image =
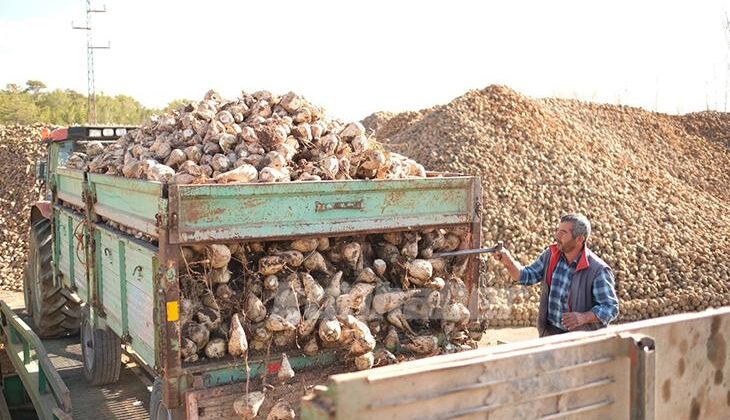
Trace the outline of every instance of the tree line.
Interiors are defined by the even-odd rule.
[[[5,89],[0,89],[0,124],[29,124],[38,122],[47,124],[64,126],[85,124],[88,120],[87,103],[87,96],[70,89],[57,89],[49,92],[43,82],[36,80],[28,80],[24,86],[12,83],[6,85]],[[139,125],[143,120],[153,114],[163,113],[180,105],[192,101],[180,99],[171,102],[163,109],[147,108],[131,96],[123,95],[112,96],[101,94],[96,94],[97,122],[101,124]]]

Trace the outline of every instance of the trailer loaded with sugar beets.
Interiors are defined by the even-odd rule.
[[[149,412],[151,419],[235,417],[248,380],[264,373],[275,375],[281,366],[298,371],[333,363],[350,364],[352,370],[373,367],[375,345],[420,356],[474,348],[484,327],[478,311],[478,258],[473,255],[435,258],[430,254],[480,246],[480,182],[476,177],[432,173],[401,179],[358,179],[263,183],[204,183],[182,184],[128,178],[69,168],[69,162],[80,152],[114,143],[129,127],[72,127],[53,131],[48,137],[48,164],[39,166],[39,175],[47,186],[48,201],[38,202],[31,211],[30,256],[24,283],[26,306],[41,339],[50,339],[79,333],[84,377],[93,385],[113,384],[119,378],[122,353],[136,362],[153,381]],[[55,396],[57,406],[47,412],[73,414],[69,399]],[[53,377],[46,363],[40,364],[35,376]],[[25,388],[55,393],[57,387],[39,386],[37,382]],[[4,328],[21,329],[8,312]],[[43,346],[30,339],[23,341],[25,350]],[[50,399],[32,395],[43,406]]]
[[[139,127],[72,127],[47,133],[48,158],[36,166],[44,198],[31,209],[28,265],[24,277],[25,314],[0,303],[2,390],[0,419],[31,410],[41,419],[122,419],[291,418],[301,402],[301,419],[544,418],[726,418],[730,402],[727,340],[730,335],[729,309],[687,314],[475,350],[486,325],[480,310],[480,253],[497,251],[503,244],[481,249],[482,209],[496,203],[482,203],[479,178],[427,171],[412,159],[387,151],[357,123],[341,124],[293,93],[278,97],[264,90],[227,102],[211,90],[201,102],[182,106]]]

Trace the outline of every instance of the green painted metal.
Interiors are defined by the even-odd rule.
[[[73,218],[69,217],[67,219],[67,225],[68,267],[68,273],[67,278],[70,283],[70,286],[74,286],[76,282],[75,273],[75,257],[74,247],[75,243],[74,232],[74,223]]]
[[[93,245],[94,249],[89,252],[93,255],[94,261],[93,275],[89,284],[90,288],[90,301],[98,306],[96,309],[102,308],[101,296],[102,284],[102,275],[101,253],[99,252],[99,248],[101,241],[101,232],[98,228],[94,227],[92,231],[93,239]],[[96,326],[95,321],[92,325]]]
[[[83,265],[83,261],[79,261],[76,253],[77,249],[83,253],[84,245],[79,245],[76,236],[77,231],[83,235],[84,230],[83,221],[79,216],[61,207],[54,208],[54,219],[53,224],[55,229],[53,250],[54,254],[54,270],[56,273],[57,282],[60,279],[64,286],[69,288],[76,287],[81,290],[85,290],[86,276],[86,269]],[[86,299],[85,294],[82,298]]]
[[[119,251],[120,243],[120,237],[103,227],[97,226],[98,238],[96,242],[96,251],[98,266],[97,289],[99,294],[101,307],[103,308],[105,322],[107,326],[119,336],[123,336],[122,313],[122,299],[120,294],[121,286],[121,268]]]
[[[78,296],[85,301],[89,301],[86,266],[86,228],[84,218],[60,206],[54,208],[54,252],[54,267],[61,275],[64,287],[75,288]],[[79,238],[83,242],[79,245]]]
[[[132,348],[144,362],[151,366],[156,366],[159,360],[156,350],[155,318],[153,280],[158,270],[158,249],[152,246],[119,234],[103,227],[94,226],[96,270],[95,281],[104,315],[103,324],[130,343]]]
[[[28,395],[25,390],[24,386],[21,379],[18,375],[7,375],[2,378],[3,386],[3,392],[6,403],[11,407],[26,405],[30,400]]]
[[[205,387],[210,387],[237,382],[245,382],[247,377],[243,361],[236,362],[232,362],[223,367],[217,366],[202,373],[202,379]],[[290,357],[289,361],[293,369],[309,369],[324,366],[334,363],[336,359],[334,352],[324,352],[314,356],[302,356]],[[266,364],[264,360],[249,361],[249,378],[254,378],[262,375],[269,365],[270,373],[275,374],[279,367],[281,359],[274,358]]]
[[[64,168],[58,168],[54,176],[56,191],[59,199],[80,207],[84,207],[83,196],[84,174],[83,172],[76,170]]]
[[[120,336],[124,337],[128,335],[129,331],[128,318],[128,298],[127,294],[126,257],[126,247],[124,241],[120,240],[118,242],[119,268],[119,287],[121,311],[121,332]]]
[[[162,194],[162,183],[104,175],[94,174],[89,174],[89,188],[95,199],[92,211],[94,215],[106,217],[110,219],[154,236],[157,235],[156,218],[158,211],[158,200]]]
[[[74,215],[72,217],[74,225],[73,248],[71,258],[74,262],[74,284],[78,296],[85,301],[89,301],[89,279],[88,266],[86,262],[87,258],[87,253],[86,251],[88,239],[88,229],[84,220]]]
[[[157,255],[157,250],[149,245],[130,240],[122,239],[121,241],[125,246],[125,256],[123,270],[125,274],[126,299],[123,299],[128,325],[128,331],[132,348],[149,366],[155,366],[157,362],[155,348],[154,298],[153,279],[158,270]]]
[[[70,394],[68,389],[51,363],[40,340],[26,323],[19,318],[4,302],[0,301],[0,332],[5,351],[32,402],[38,416],[42,420],[53,420],[59,418],[71,418],[72,411]]]
[[[162,338],[169,323],[164,320],[165,296],[161,292],[169,280],[177,281],[174,267],[160,268],[160,248],[138,241],[98,222],[100,216],[158,238],[158,229],[169,226],[171,238],[166,246],[201,241],[283,238],[314,234],[334,235],[364,232],[470,223],[475,217],[474,185],[478,178],[456,176],[439,178],[373,181],[336,181],[305,183],[170,186],[167,199],[160,183],[96,174],[85,174],[60,168],[52,179],[58,186],[59,198],[74,204],[76,199],[84,207],[83,197],[88,199],[87,221],[92,228],[89,238],[94,241],[85,253],[93,264],[84,293],[77,282],[82,299],[96,303],[102,317],[95,318],[95,325],[107,327],[126,340],[143,361],[157,371],[162,365]],[[242,362],[215,363],[184,367],[187,375],[201,375],[206,388],[246,380]],[[325,365],[335,362],[334,353],[324,353],[312,358],[303,356],[290,358],[291,365],[296,369]],[[77,239],[69,229],[75,226],[76,221],[67,218],[64,245],[71,259]],[[255,377],[272,368],[261,361],[251,361],[249,376]],[[65,270],[75,274],[75,268],[88,269],[75,262]]]
[[[474,216],[473,184],[477,178],[456,176],[439,178],[390,180],[366,180],[261,184],[213,185],[191,185],[171,186],[169,195],[171,210],[176,216],[171,229],[171,243],[202,241],[269,238],[316,234],[345,234],[383,229],[406,229],[421,226],[469,223]]]

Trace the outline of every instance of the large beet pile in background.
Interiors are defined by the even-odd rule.
[[[674,116],[628,107],[554,99],[531,99],[500,85],[469,92],[447,104],[423,110],[396,114],[380,111],[362,121],[382,141],[388,139],[388,149],[400,152],[430,168],[481,176],[484,189],[483,241],[487,245],[502,239],[522,263],[530,263],[550,241],[559,215],[576,210],[585,213],[593,223],[592,248],[615,269],[622,306],[620,319],[625,321],[730,304],[730,113],[704,112]],[[44,148],[38,140],[40,126],[0,126],[0,236],[0,289],[18,289],[26,256],[29,206],[37,198],[32,163],[43,154]],[[528,325],[534,322],[538,289],[515,286],[501,268],[489,258],[482,276],[488,287],[483,304],[492,325]]]
[[[39,198],[39,190],[35,184],[35,161],[42,158],[46,148],[40,140],[40,125],[26,126],[18,125],[0,126],[0,288],[6,290],[20,290],[22,286],[22,275],[27,256],[27,238],[29,226],[30,205]]]
[[[378,112],[362,121],[381,140],[389,138],[389,147],[422,163],[427,169],[481,176],[483,188],[483,239],[485,246],[502,239],[521,263],[530,263],[550,242],[560,214],[582,211],[593,223],[592,249],[613,267],[618,283],[622,322],[730,304],[730,114],[705,112],[674,116],[627,107],[557,99],[531,99],[503,86],[492,86],[469,92],[447,104],[420,111],[397,114]],[[488,287],[483,303],[492,325],[528,325],[535,322],[539,287],[517,287],[499,265],[489,258],[483,277]]]

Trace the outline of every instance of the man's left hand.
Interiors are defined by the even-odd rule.
[[[577,312],[569,312],[562,315],[562,322],[565,327],[570,331],[574,331],[579,327],[587,322],[585,314]]]

